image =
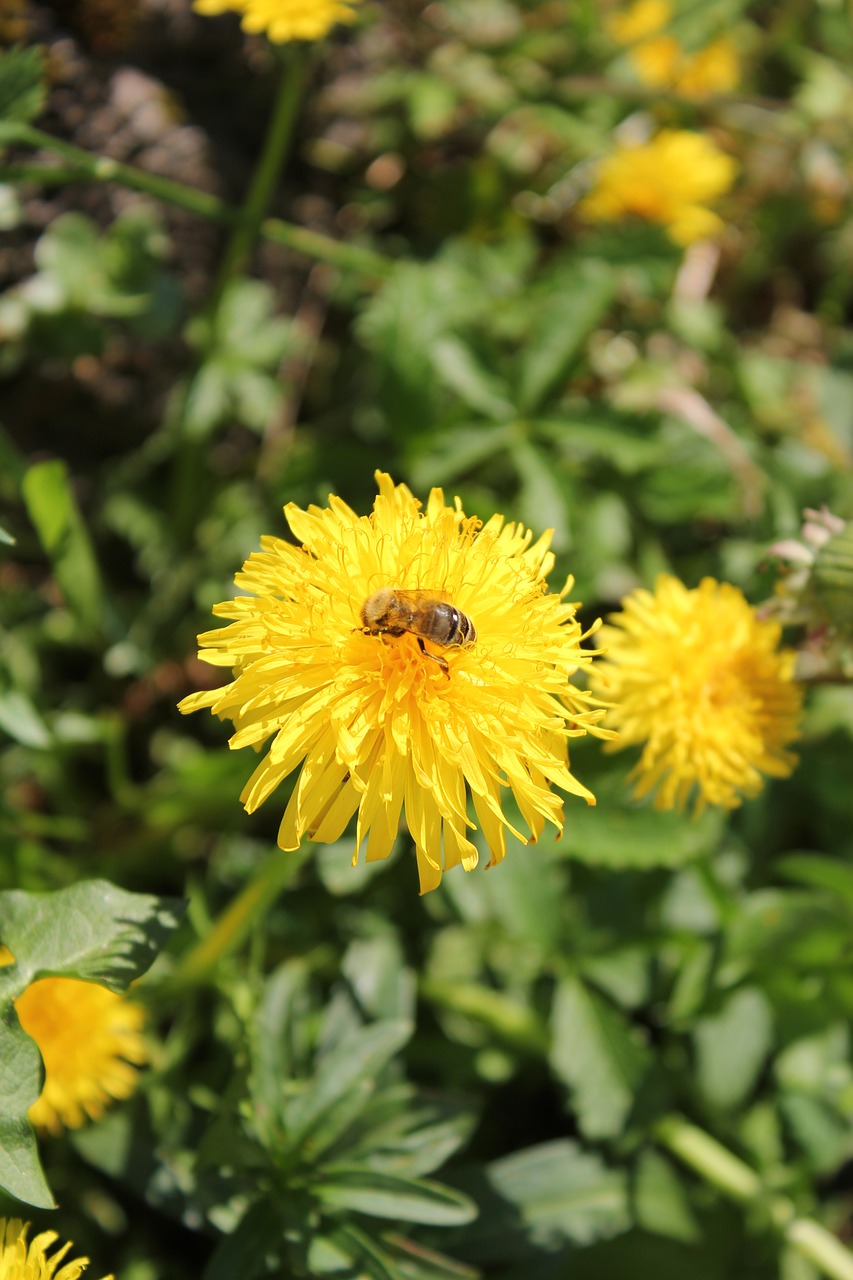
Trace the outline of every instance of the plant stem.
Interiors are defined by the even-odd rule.
[[[0,122],[0,145],[13,143],[52,152],[69,162],[67,167],[60,170],[48,165],[18,165],[0,166],[0,181],[42,181],[46,183],[81,181],[114,182],[223,225],[236,225],[239,213],[217,197],[192,187],[107,158],[94,156],[84,150],[32,127],[18,122]],[[260,232],[264,237],[307,256],[364,277],[371,284],[389,276],[393,268],[391,260],[372,250],[359,246],[344,244],[320,233],[302,228],[278,218],[266,218],[261,223]]]
[[[306,63],[303,55],[291,51],[283,56],[278,89],[262,150],[238,220],[220,266],[213,294],[212,309],[216,308],[230,282],[241,273],[257,238],[287,155],[302,89]]]
[[[717,1187],[730,1198],[741,1203],[757,1203],[766,1198],[772,1219],[778,1226],[787,1245],[810,1261],[832,1280],[853,1280],[853,1254],[829,1231],[813,1219],[796,1217],[794,1204],[786,1197],[770,1195],[755,1171],[702,1130],[676,1115],[670,1115],[659,1121],[653,1129],[658,1141],[708,1182]]]
[[[235,950],[261,920],[287,886],[294,878],[312,851],[310,845],[297,851],[285,853],[278,852],[269,857],[218,918],[210,932],[186,953],[169,979],[169,986],[183,987],[195,985],[205,980],[221,959]]]

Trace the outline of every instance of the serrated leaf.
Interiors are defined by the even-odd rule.
[[[638,1041],[623,1015],[573,977],[567,977],[560,982],[555,995],[552,1017],[553,1042],[550,1059],[554,1071],[572,1090],[572,1100],[582,1132],[592,1138],[615,1137],[621,1132],[648,1064],[648,1052]]]
[[[609,1168],[598,1155],[583,1150],[577,1143],[562,1139],[523,1150],[489,1164],[484,1171],[465,1179],[463,1184],[480,1205],[480,1218],[460,1236],[466,1253],[481,1263],[496,1261],[505,1266],[508,1259],[528,1258],[538,1250],[555,1250],[571,1243],[581,1246],[619,1235],[631,1225],[625,1172]]]
[[[773,1035],[771,1012],[766,997],[758,988],[742,988],[732,995],[718,1014],[697,1021],[694,1034],[697,1062],[697,1082],[704,1096],[711,1105],[718,1108],[735,1109],[744,1102],[754,1085],[772,1045]]]
[[[571,277],[564,274],[559,287],[543,300],[535,315],[521,361],[518,401],[521,412],[528,414],[535,412],[566,377],[587,338],[599,323],[614,299],[619,277],[604,261],[591,260],[578,267]]]
[[[0,937],[15,958],[15,964],[0,970],[0,991],[6,996],[16,997],[32,982],[46,975],[65,976],[101,983],[119,992],[148,969],[183,915],[184,904],[178,900],[126,892],[105,881],[93,880],[51,893],[37,894],[16,891],[0,892]]]
[[[97,632],[102,628],[104,620],[104,594],[99,571],[87,530],[71,488],[68,472],[63,462],[56,460],[36,464],[27,470],[22,483],[22,493],[31,519],[69,607],[88,631]]]
[[[312,1189],[328,1206],[392,1220],[444,1226],[462,1225],[471,1221],[478,1215],[476,1205],[463,1193],[425,1179],[411,1179],[363,1168],[338,1165],[325,1167],[323,1180],[312,1184]]]
[[[40,1165],[35,1136],[27,1118],[28,1109],[37,1099],[41,1090],[41,1058],[35,1043],[22,1029],[10,1000],[0,1012],[0,1061],[3,1067],[0,1082],[0,1187],[20,1201],[41,1208],[55,1208],[54,1202]]]
[[[44,84],[44,58],[39,48],[32,46],[25,48],[14,48],[0,53],[0,122],[29,122],[38,116],[43,109],[46,96]],[[4,139],[0,130],[0,143]]]

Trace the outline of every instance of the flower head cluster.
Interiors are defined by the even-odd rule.
[[[77,1280],[89,1264],[89,1259],[85,1257],[62,1263],[72,1246],[69,1241],[49,1258],[48,1251],[59,1237],[55,1231],[42,1232],[30,1242],[26,1241],[29,1225],[18,1219],[0,1218],[0,1279],[5,1280]],[[103,1280],[115,1280],[111,1275]]]
[[[789,776],[797,760],[785,749],[797,736],[803,693],[794,678],[795,653],[779,648],[780,626],[760,619],[737,587],[707,578],[693,591],[672,576],[661,575],[653,592],[637,589],[623,601],[623,608],[599,634],[606,656],[595,672],[594,684],[615,700],[607,722],[619,731],[619,747],[642,745],[642,755],[633,773],[638,797],[656,790],[655,806],[660,809],[683,808],[695,793],[697,811],[708,805],[733,808],[762,789],[765,776]]]
[[[97,984],[70,978],[50,977],[32,982],[14,1002],[21,1026],[38,1046],[45,1067],[45,1079],[41,1095],[29,1110],[29,1118],[34,1127],[53,1133],[82,1126],[88,1119],[99,1120],[111,1099],[124,1099],[135,1091],[139,1067],[149,1058],[142,1032],[144,1009],[134,1002]],[[0,946],[0,966],[14,962],[7,948]]]
[[[666,30],[674,15],[670,0],[636,0],[628,9],[613,15],[607,24],[609,32],[620,44],[631,46],[628,55],[641,83],[653,88],[672,89],[687,96],[699,97],[731,91],[738,83],[740,76],[740,63],[736,47],[729,36],[721,36],[696,52],[689,52],[674,35]]]
[[[242,29],[251,34],[265,33],[272,42],[281,43],[297,40],[314,41],[324,38],[336,23],[352,23],[355,19],[355,6],[360,0],[194,0],[195,11],[206,16],[214,16],[226,12],[236,12],[242,15]]]
[[[262,804],[289,774],[302,765],[279,830],[279,847],[293,851],[305,836],[320,842],[337,841],[357,813],[354,863],[364,840],[368,861],[387,857],[395,843],[402,811],[415,844],[422,893],[439,885],[443,869],[476,866],[479,852],[469,838],[468,795],[494,864],[505,855],[507,828],[523,839],[504,807],[509,792],[535,841],[547,820],[562,830],[562,800],[552,786],[594,802],[594,796],[570,773],[567,740],[591,732],[611,736],[596,726],[603,714],[590,694],[569,684],[572,675],[591,661],[573,606],[561,594],[548,594],[545,579],[553,564],[547,534],[534,543],[530,532],[495,515],[484,526],[434,488],[424,511],[406,487],[378,473],[379,493],[370,516],[360,517],[334,495],[326,508],[284,508],[300,547],[268,536],[235,580],[245,593],[213,610],[231,625],[199,636],[203,658],[235,672],[230,684],[185,698],[181,711],[207,708],[236,725],[231,747],[271,745],[240,797],[250,812]],[[383,605],[363,613],[365,603],[376,597]]]
[[[704,135],[687,130],[662,130],[650,141],[637,145],[621,145],[599,165],[594,187],[578,206],[579,213],[590,221],[612,221],[632,216],[664,226],[675,244],[684,245],[717,234],[723,227],[722,219],[707,206],[730,189],[737,172],[736,162],[720,150]]]

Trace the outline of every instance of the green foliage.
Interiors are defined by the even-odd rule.
[[[15,961],[0,967],[0,1056],[3,1062],[3,1090],[0,1099],[0,1186],[19,1200],[45,1209],[54,1207],[38,1158],[33,1132],[27,1120],[27,1111],[42,1089],[41,1061],[35,1042],[22,1030],[14,1011],[14,1001],[30,984],[43,977],[65,977],[100,983],[120,992],[148,969],[183,914],[183,904],[147,895],[128,893],[104,881],[89,881],[46,895],[7,891],[0,894],[0,937]]]
[[[37,118],[43,109],[45,101],[44,72],[44,60],[39,48],[11,48],[0,53],[0,144],[3,140],[2,127],[4,122],[26,122]]]
[[[571,765],[598,803],[566,797],[564,833],[528,847],[512,837],[500,866],[452,874],[419,901],[406,832],[388,861],[352,867],[353,833],[284,867],[275,836],[292,781],[254,815],[237,801],[251,769],[217,720],[177,716],[179,698],[227,675],[199,667],[196,640],[262,535],[287,536],[280,508],[341,499],[367,513],[379,467],[425,498],[435,485],[471,513],[554,530],[552,590],[572,575],[585,626],[666,571],[692,586],[711,574],[761,602],[797,576],[776,575],[768,547],[799,537],[803,507],[853,518],[852,33],[843,5],[676,4],[669,30],[691,53],[729,33],[743,62],[738,86],[710,98],[645,83],[595,6],[477,0],[359,8],[358,22],[318,46],[285,167],[247,277],[222,272],[241,191],[273,108],[267,53],[222,20],[191,16],[189,0],[150,16],[120,50],[80,6],[39,8],[39,42],[1,54],[0,293],[0,938],[16,959],[0,971],[0,1178],[12,1216],[29,1204],[91,1257],[93,1274],[140,1280],[339,1276],[340,1280],[623,1279],[848,1279],[853,1143],[853,821],[849,647],[849,526],[823,549],[809,588],[823,623],[810,629],[792,612],[784,639],[809,660],[834,638],[839,682],[810,689],[796,771],[732,812],[662,813],[632,795],[633,755],[572,738]],[[140,975],[153,1055],[136,1095],[83,1129],[37,1146],[26,1116],[41,1087],[40,1055],[14,1015],[14,998],[41,975],[66,975],[123,989]],[[621,140],[666,127],[706,131],[739,162],[739,184],[718,206],[727,226],[719,241],[682,250],[641,219],[591,226],[578,211],[599,162]]]

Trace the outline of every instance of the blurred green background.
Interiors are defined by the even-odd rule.
[[[135,891],[188,897],[190,910],[171,952],[188,949],[273,853],[285,794],[249,818],[237,798],[256,761],[226,748],[227,728],[205,715],[182,721],[175,702],[218,676],[197,662],[195,638],[263,533],[284,536],[283,503],[325,503],[330,491],[367,513],[378,467],[424,498],[435,484],[485,520],[496,511],[554,535],[556,585],[571,571],[586,626],[665,569],[692,586],[709,574],[740,586],[755,603],[773,593],[768,544],[797,534],[805,505],[853,517],[853,25],[842,0],[685,3],[673,28],[688,49],[729,33],[742,59],[738,86],[704,98],[644,85],[605,22],[619,7],[545,0],[364,0],[356,25],[298,53],[304,84],[292,149],[270,212],[321,237],[312,256],[264,235],[243,277],[210,306],[225,231],[185,206],[91,176],[81,158],[7,136],[0,185],[0,524],[15,544],[0,547],[0,887],[50,891],[96,876]],[[421,900],[407,835],[389,862],[351,869],[352,839],[317,849],[244,948],[193,989],[168,990],[168,960],[148,987],[155,1055],[137,1098],[102,1124],[41,1146],[60,1211],[48,1223],[120,1280],[271,1275],[483,1276],[809,1280],[820,1272],[782,1241],[768,1198],[737,1206],[666,1153],[657,1124],[681,1112],[756,1169],[769,1189],[849,1240],[853,1186],[853,816],[852,689],[831,683],[809,691],[798,771],[731,815],[661,815],[631,800],[627,757],[605,757],[595,740],[572,747],[573,770],[598,796],[595,810],[568,799],[565,836],[509,855],[492,873],[455,871]],[[258,156],[277,81],[277,56],[260,37],[243,37],[235,16],[199,18],[185,0],[1,0],[0,33],[20,51],[0,61],[0,105],[60,140],[240,205]],[[383,1114],[440,1119],[451,1161],[437,1175],[478,1202],[476,1222],[415,1225],[412,1237],[460,1262],[344,1263],[309,1246],[321,1233],[314,1191],[281,1155],[281,1133],[258,1120],[287,1072],[310,1081],[346,1027],[412,1018],[415,1032],[395,1045],[358,1152],[368,1161]],[[739,183],[717,207],[727,225],[718,242],[680,250],[659,227],[629,220],[595,227],[577,216],[577,203],[618,129],[699,129],[739,161]],[[250,1244],[283,1236],[291,1252],[270,1265]],[[434,1131],[420,1165],[440,1168],[445,1153]],[[259,1216],[232,1236],[249,1204]]]

